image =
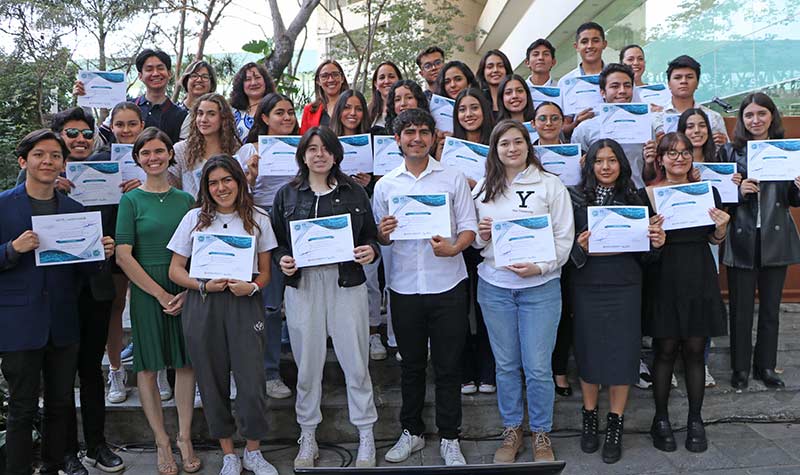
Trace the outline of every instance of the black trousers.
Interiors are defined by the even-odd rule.
[[[44,418],[42,424],[42,440],[41,455],[45,466],[54,468],[63,465],[67,442],[66,436],[71,413],[74,409],[74,378],[78,355],[78,344],[61,347],[56,347],[49,344],[40,349],[10,352],[3,353],[1,368],[9,388],[9,407],[6,438],[6,475],[32,475],[33,449],[32,432],[39,407],[39,398],[43,381],[44,403]]]
[[[562,302],[562,315],[558,326],[555,346],[552,354],[551,363],[553,375],[566,375],[567,373],[570,349],[573,343],[573,323],[572,306],[570,300],[570,295],[568,271],[562,268],[561,288]]]
[[[477,301],[477,288],[478,278],[477,267],[483,259],[479,250],[468,247],[463,254],[468,273],[467,288],[468,293],[467,318],[469,318],[470,312],[474,312],[476,326],[474,334],[467,324],[465,346],[463,351],[462,364],[462,383],[474,382],[495,385],[496,381],[495,361],[489,340],[488,333],[480,306]]]
[[[77,369],[80,385],[80,400],[84,441],[87,449],[93,449],[105,443],[104,429],[105,421],[105,386],[101,366],[107,338],[112,301],[95,301],[88,286],[84,287],[79,297],[80,333],[80,346],[78,354]],[[76,454],[79,448],[77,433],[76,408],[72,405],[67,436],[67,453]]]
[[[422,414],[425,400],[428,339],[430,339],[431,359],[435,375],[435,394],[436,424],[441,438],[454,439],[458,437],[462,418],[460,384],[461,380],[461,360],[467,326],[466,281],[462,281],[451,290],[437,294],[421,294],[405,295],[391,291],[390,298],[393,325],[402,361],[401,382],[402,404],[400,417],[402,426],[413,435],[419,435],[425,432]]]

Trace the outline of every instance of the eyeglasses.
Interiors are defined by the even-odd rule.
[[[545,115],[540,115],[536,117],[536,121],[542,122],[544,123],[548,122],[555,123],[561,122],[563,120],[562,116],[554,114],[549,116]]]
[[[327,81],[329,79],[337,80],[341,78],[342,77],[341,73],[337,72],[333,72],[329,73],[322,73],[319,75],[319,79],[323,81]]]
[[[189,78],[197,80],[208,81],[210,80],[210,75],[206,74],[202,74],[192,73],[189,76]]]
[[[90,129],[65,128],[67,129],[63,129],[64,134],[69,138],[74,139],[81,135],[84,137],[82,138],[89,140],[93,138],[95,133],[94,130]]]
[[[442,66],[444,62],[443,61],[442,59],[438,59],[431,62],[427,62],[422,65],[423,70],[425,71],[429,71],[434,68]]]
[[[680,151],[676,150],[668,150],[665,155],[672,160],[676,160],[679,156],[687,160],[694,158],[692,152],[687,150]]]

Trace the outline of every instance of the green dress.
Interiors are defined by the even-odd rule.
[[[166,247],[184,215],[194,206],[195,200],[190,194],[171,187],[168,193],[154,193],[136,189],[124,194],[120,200],[116,233],[116,245],[133,245],[133,256],[149,276],[168,292],[174,295],[183,290],[169,279],[168,272],[172,254]],[[157,371],[168,367],[180,368],[191,365],[184,341],[180,315],[172,316],[165,314],[157,299],[131,283],[130,312],[134,347],[133,358],[134,371]]]

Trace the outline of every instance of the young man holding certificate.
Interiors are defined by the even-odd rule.
[[[55,181],[63,169],[68,150],[59,136],[49,130],[38,130],[27,135],[18,146],[16,152],[20,166],[27,170],[25,182],[0,194],[0,207],[8,211],[0,216],[0,351],[2,358],[2,372],[9,385],[9,413],[6,440],[6,473],[10,475],[29,475],[32,469],[33,455],[32,429],[39,405],[41,377],[45,384],[44,402],[45,406],[42,451],[43,466],[39,473],[50,475],[58,473],[78,474],[87,472],[73,454],[67,466],[69,425],[74,411],[74,376],[77,368],[80,331],[78,300],[85,274],[97,272],[104,264],[99,248],[93,252],[92,262],[58,249],[48,249],[53,256],[72,257],[66,264],[41,266],[36,264],[41,242],[53,236],[39,236],[32,228],[32,217],[51,218],[55,215],[84,212],[83,206],[54,189]],[[71,231],[68,238],[59,241],[73,243],[77,240],[100,239],[105,259],[113,254],[114,240],[109,237],[78,235]]]
[[[576,32],[574,47],[580,56],[581,62],[577,67],[566,74],[558,81],[557,85],[561,91],[561,95],[567,116],[564,125],[564,133],[568,138],[572,133],[573,129],[583,121],[594,117],[593,107],[585,107],[575,112],[571,111],[566,106],[571,100],[566,96],[577,78],[585,78],[588,82],[584,81],[584,88],[590,89],[591,77],[601,73],[605,65],[601,55],[607,46],[603,27],[595,22],[588,22],[579,26]],[[586,91],[583,95],[587,97],[595,93]],[[599,96],[596,101],[600,102]]]
[[[425,445],[422,415],[425,396],[425,377],[429,339],[431,357],[436,373],[436,418],[441,439],[440,452],[447,465],[465,465],[458,440],[461,417],[461,356],[466,332],[467,292],[466,286],[467,272],[461,252],[473,242],[477,228],[474,209],[466,179],[460,172],[445,167],[430,157],[435,125],[430,114],[419,109],[402,111],[393,122],[395,135],[404,157],[404,163],[380,179],[376,185],[373,197],[375,219],[378,223],[378,238],[381,244],[389,245],[394,263],[388,277],[394,328],[402,361],[402,386],[403,402],[400,416],[403,432],[398,441],[385,457],[388,462],[402,462]]]

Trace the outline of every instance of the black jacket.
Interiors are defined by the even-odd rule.
[[[349,177],[339,176],[339,183],[332,193],[333,215],[350,213],[355,246],[370,245],[375,252],[376,260],[380,253],[380,248],[377,241],[377,229],[372,212],[369,197],[364,189]],[[277,192],[272,209],[272,225],[279,246],[271,254],[274,262],[279,265],[281,257],[292,254],[290,234],[290,221],[312,218],[312,210],[315,200],[315,195],[307,181],[298,188],[290,184],[285,185]],[[366,281],[362,266],[354,261],[338,263],[339,275],[338,283],[340,287],[352,287],[360,285]],[[299,269],[292,277],[285,276],[285,284],[297,288],[303,269]]]
[[[739,195],[739,203],[730,207],[731,220],[728,226],[728,232],[724,247],[723,262],[725,266],[748,269],[752,269],[756,266],[784,266],[800,262],[800,237],[788,207],[800,207],[800,192],[793,182],[784,181],[780,182],[759,182],[760,194]],[[737,172],[747,179],[747,159],[745,150],[736,150],[731,143],[726,143],[718,152],[719,161],[737,163]],[[755,263],[755,251],[757,230],[756,225],[759,202],[761,215],[760,263]]]

